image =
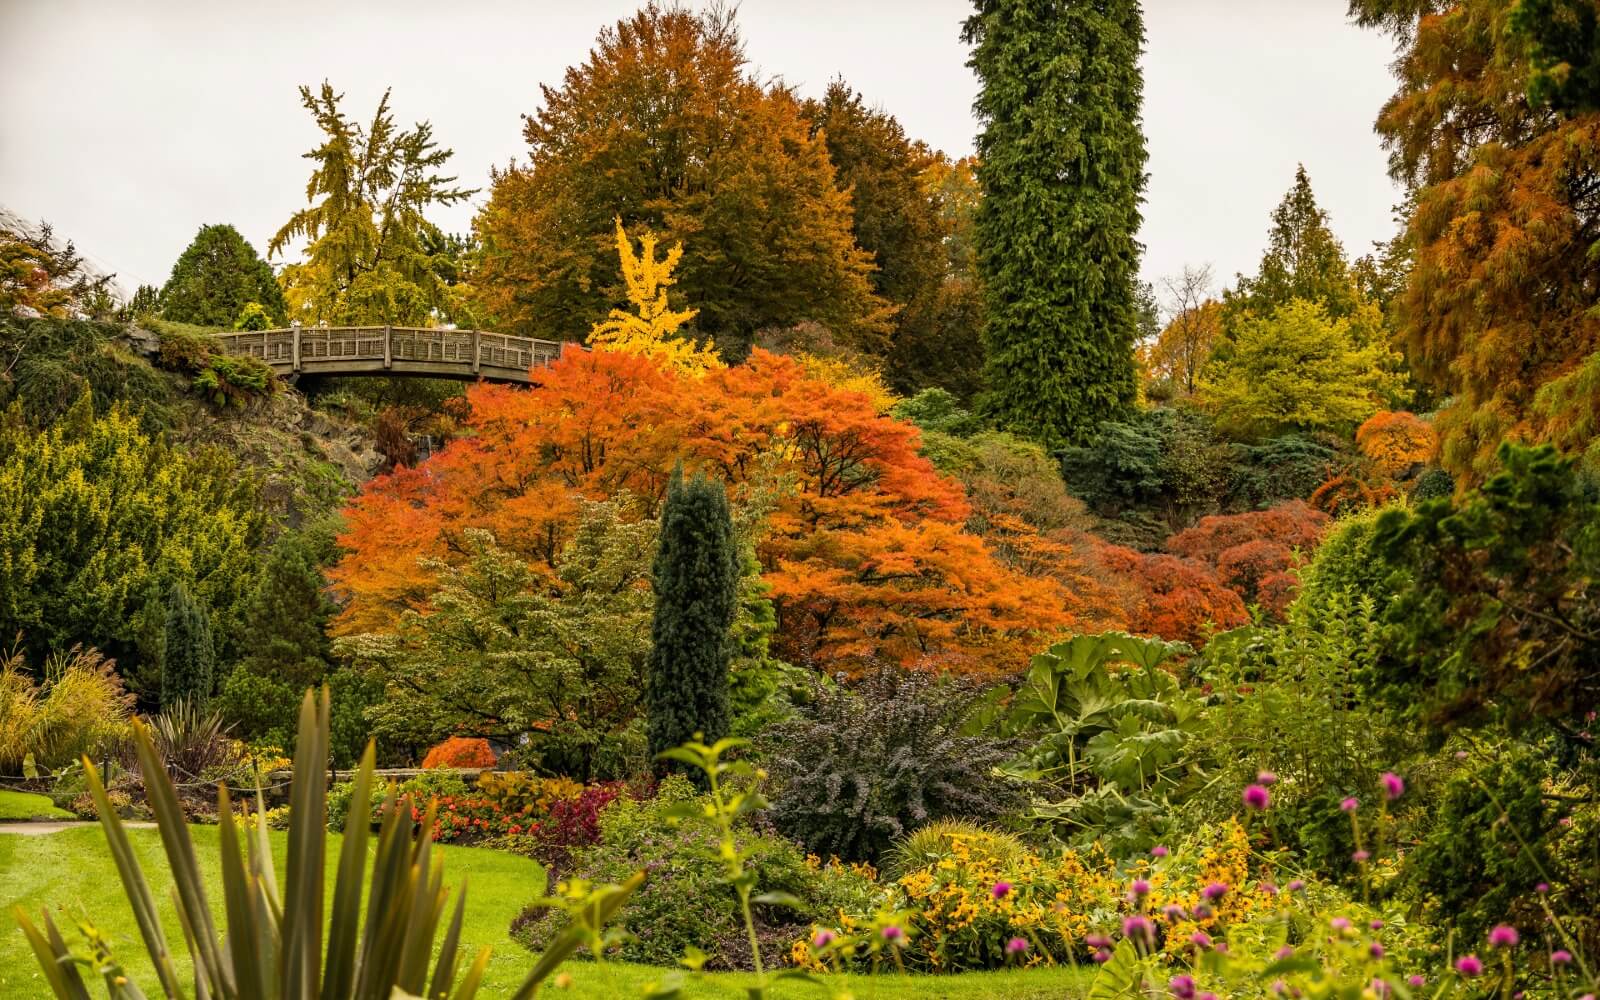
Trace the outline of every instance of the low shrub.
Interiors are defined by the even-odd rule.
[[[481,738],[451,737],[429,749],[421,764],[423,769],[452,768],[490,768],[494,766],[496,758],[487,741]]]
[[[836,855],[850,861],[876,861],[897,839],[940,818],[996,819],[1022,803],[1025,785],[996,772],[1015,750],[1014,741],[988,733],[967,733],[964,727],[984,696],[979,691],[948,681],[934,681],[922,673],[890,670],[870,675],[853,690],[835,685],[819,685],[793,720],[774,728],[764,740],[772,783],[772,818],[778,828],[820,856]]]

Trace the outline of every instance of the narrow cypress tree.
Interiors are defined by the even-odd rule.
[[[962,38],[975,46],[969,62],[982,81],[974,107],[982,128],[977,140],[977,175],[984,192],[974,229],[985,295],[986,407],[1001,426],[1053,445],[1081,443],[1097,423],[1122,411],[1134,400],[1136,383],[1132,347],[1139,323],[1135,285],[1141,248],[1137,238],[1147,156],[1140,124],[1142,78],[1137,61],[1144,38],[1139,0],[975,0],[976,11],[966,22]]]
[[[161,681],[161,705],[168,708],[181,698],[201,707],[210,700],[214,682],[215,652],[209,616],[203,604],[195,600],[183,583],[175,581],[169,585],[166,596],[166,619]]]
[[[658,551],[652,568],[656,596],[647,684],[649,750],[653,755],[678,746],[701,732],[708,743],[726,735],[729,726],[728,679],[731,628],[736,614],[740,561],[724,485],[698,475],[685,482],[681,468],[674,473],[662,511]]]

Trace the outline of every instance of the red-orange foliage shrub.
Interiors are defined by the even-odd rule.
[[[1396,478],[1418,465],[1426,464],[1434,458],[1437,448],[1437,438],[1432,425],[1412,413],[1404,411],[1381,411],[1370,418],[1359,427],[1356,433],[1356,442],[1363,454],[1371,460],[1376,471],[1387,478]]]
[[[1332,476],[1314,491],[1310,499],[1311,505],[1330,515],[1337,516],[1384,504],[1396,498],[1398,494],[1392,484],[1384,481],[1375,485],[1367,482],[1350,473],[1342,473]]]
[[[1224,584],[1232,589],[1248,604],[1258,604],[1273,617],[1279,617],[1293,597],[1295,582],[1291,569],[1298,563],[1296,553],[1305,558],[1316,545],[1330,520],[1328,515],[1294,499],[1264,511],[1208,516],[1192,527],[1167,539],[1166,550],[1210,567]]]
[[[469,388],[465,434],[419,466],[373,480],[346,510],[345,557],[330,575],[347,600],[336,627],[344,633],[383,630],[401,610],[425,602],[431,582],[417,566],[418,557],[456,558],[463,528],[482,527],[534,564],[551,564],[572,530],[576,497],[601,498],[626,489],[652,514],[676,463],[723,478],[735,503],[770,507],[756,550],[778,617],[777,650],[792,661],[829,669],[851,669],[872,660],[994,674],[1018,670],[1041,641],[1058,632],[1121,626],[1120,611],[1089,578],[1077,589],[1058,572],[1034,575],[1000,560],[990,542],[964,530],[971,509],[959,482],[939,474],[921,454],[917,427],[878,413],[869,397],[812,379],[796,361],[756,349],[747,362],[697,378],[678,374],[646,356],[570,349],[527,389],[482,385]],[[1014,546],[1035,545],[1030,527],[1019,525]]]
[[[421,765],[423,769],[446,768],[492,768],[497,760],[487,741],[481,738],[451,737],[431,748],[426,755]]]
[[[1210,568],[1197,561],[1167,554],[1148,554],[1120,546],[1104,545],[1099,550],[1100,563],[1110,572],[1131,582],[1132,591],[1128,617],[1129,632],[1158,635],[1164,639],[1189,642],[1199,648],[1211,633],[1245,625],[1250,621],[1247,609],[1239,594],[1227,587]]]

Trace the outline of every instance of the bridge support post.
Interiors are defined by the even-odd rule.
[[[384,369],[392,369],[392,325],[386,325],[384,329]]]
[[[480,373],[481,363],[481,331],[474,329],[472,332],[472,345],[473,359],[472,370],[475,376]]]
[[[297,322],[292,329],[292,371],[296,373],[300,372],[302,366],[301,357],[301,328]]]

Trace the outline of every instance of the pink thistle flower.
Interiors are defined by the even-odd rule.
[[[1347,813],[1354,813],[1359,807],[1359,801],[1356,797],[1353,796],[1343,799],[1340,805],[1340,809]]]
[[[1358,864],[1365,864],[1370,858],[1369,852],[1362,850],[1357,850],[1351,854],[1352,861]]]
[[[1554,965],[1563,965],[1570,964],[1573,960],[1572,954],[1563,949],[1552,952],[1550,956],[1550,962]]]
[[[1408,985],[1413,988],[1420,988],[1426,985],[1426,978],[1419,974],[1413,974],[1407,978]]]
[[[1289,945],[1285,945],[1275,952],[1274,958],[1278,961],[1284,961],[1294,956],[1294,948]]]
[[[1272,772],[1264,770],[1258,772],[1255,782],[1261,785],[1268,786],[1275,784],[1279,778]]]
[[[1247,808],[1257,811],[1264,811],[1270,806],[1270,794],[1266,786],[1261,784],[1251,784],[1244,789],[1242,796],[1243,803]]]
[[[1535,887],[1535,891],[1541,895],[1548,894],[1550,887],[1548,883],[1540,882]]]
[[[1213,882],[1208,885],[1202,890],[1202,894],[1207,901],[1215,902],[1219,900],[1229,892],[1229,886],[1223,883],[1217,882]]]
[[[1098,950],[1102,949],[1109,948],[1111,944],[1111,939],[1102,934],[1095,933],[1086,935],[1084,939],[1085,945],[1090,948]]]
[[[1488,936],[1488,942],[1491,947],[1498,948],[1513,948],[1519,943],[1520,937],[1515,928],[1505,924],[1500,924],[1491,929]]]
[[[903,936],[903,930],[899,927],[895,925],[888,925],[881,929],[881,936],[887,941],[894,943],[899,942]]]
[[[1279,891],[1278,887],[1275,883],[1269,882],[1262,882],[1258,887],[1260,892],[1269,896],[1276,895]]]
[[[1028,951],[1029,943],[1026,939],[1020,937],[1014,937],[1007,942],[1006,951],[1012,955],[1020,955]]]
[[[1133,900],[1137,900],[1149,894],[1151,887],[1149,882],[1144,879],[1136,879],[1130,884],[1129,898]]]
[[[1209,935],[1202,931],[1197,931],[1190,935],[1190,942],[1196,947],[1204,949],[1212,946],[1212,940]]]
[[[1303,880],[1295,879],[1290,882],[1287,887],[1290,892],[1297,892],[1302,891],[1305,887],[1305,883]]]
[[[1011,892],[1012,886],[1009,882],[1003,881],[997,881],[991,888],[991,894],[994,899],[998,900],[1003,898]]]
[[[1176,922],[1183,919],[1187,914],[1181,905],[1175,904],[1168,904],[1162,909],[1162,913],[1165,919],[1172,922]]]
[[[1384,921],[1380,919],[1374,919],[1369,922],[1369,928],[1375,931],[1382,929],[1385,925]]]
[[[1169,850],[1165,845],[1157,845],[1151,849],[1151,856],[1158,858],[1164,858],[1168,856]]]
[[[1153,925],[1144,915],[1134,915],[1126,918],[1123,923],[1123,935],[1128,938],[1140,938],[1147,941],[1153,939]]]
[[[1381,943],[1374,940],[1369,946],[1369,955],[1374,959],[1380,959],[1384,957],[1385,951]]]
[[[1384,772],[1379,779],[1386,797],[1390,801],[1394,801],[1403,795],[1405,790],[1405,782],[1400,776],[1392,772]]]
[[[1205,903],[1200,903],[1193,909],[1193,915],[1196,920],[1208,920],[1214,915],[1211,907]]]
[[[819,950],[826,947],[835,940],[835,935],[831,930],[823,929],[816,932],[812,940],[813,946]]]
[[[1112,952],[1108,949],[1103,948],[1096,951],[1093,956],[1093,960],[1097,963],[1103,964],[1109,961],[1112,957]]]
[[[1333,929],[1341,931],[1348,930],[1351,926],[1351,922],[1346,918],[1341,916],[1330,919],[1330,925]]]
[[[1462,975],[1468,977],[1474,977],[1481,974],[1483,970],[1483,964],[1477,956],[1468,953],[1457,960],[1454,967]]]
[[[1194,1000],[1196,993],[1196,985],[1194,979],[1186,974],[1180,974],[1171,978],[1169,985],[1171,995],[1179,1000]]]

